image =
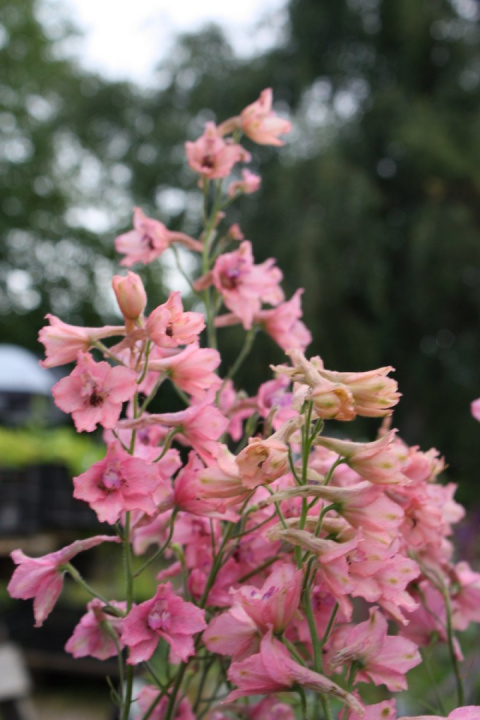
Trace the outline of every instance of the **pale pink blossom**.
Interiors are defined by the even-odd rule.
[[[326,419],[351,420],[357,415],[368,417],[379,417],[392,414],[391,408],[398,402],[400,395],[397,391],[397,382],[385,376],[394,368],[385,367],[362,373],[354,372],[337,372],[325,370],[322,360],[318,356],[307,360],[300,349],[293,348],[287,352],[292,360],[293,368],[279,366],[276,370],[285,374],[293,380],[308,385],[310,389],[308,395],[313,401],[314,409],[318,416]]]
[[[252,620],[265,632],[271,626],[276,634],[284,631],[294,617],[298,609],[302,588],[303,572],[288,562],[282,562],[276,566],[260,588],[243,584],[233,593],[236,602],[240,604]]]
[[[136,383],[136,373],[128,368],[119,366],[113,367],[103,361],[97,363],[88,352],[78,354],[77,365],[70,375],[62,379],[52,387],[52,391],[56,405],[66,413],[71,413],[77,431],[84,431],[91,432],[99,424],[108,429],[114,428],[122,411],[123,403],[133,397],[137,388]]]
[[[351,616],[351,604],[347,596],[354,592],[356,586],[351,577],[349,565],[351,553],[356,550],[361,539],[360,532],[344,542],[337,542],[331,539],[321,538],[306,530],[289,527],[284,529],[282,525],[276,525],[267,531],[267,536],[271,539],[280,539],[307,550],[316,556],[319,568],[319,574],[324,584],[336,599],[342,611],[347,617]]]
[[[255,437],[248,439],[248,444],[239,454],[236,459],[243,485],[249,489],[253,489],[259,485],[269,484],[289,471],[288,446],[282,441],[272,436],[266,439]]]
[[[202,136],[193,142],[186,142],[185,147],[188,163],[193,170],[208,179],[218,179],[228,176],[237,162],[246,162],[250,161],[250,155],[244,148],[230,140],[225,141],[218,131],[216,125],[212,122],[208,122]]]
[[[205,327],[205,321],[203,313],[195,312],[184,312],[180,292],[176,291],[170,293],[167,301],[153,310],[146,322],[146,331],[151,340],[161,348],[172,348],[197,342],[199,335]]]
[[[283,145],[284,141],[279,139],[279,136],[289,133],[292,127],[289,121],[278,116],[272,110],[273,93],[270,87],[262,91],[257,101],[247,106],[240,114],[240,125],[243,131],[250,139],[259,144],[279,146]]]
[[[194,645],[193,636],[205,629],[204,611],[189,602],[183,601],[173,590],[170,582],[159,586],[154,597],[132,608],[122,623],[122,640],[130,650],[128,662],[133,665],[148,660],[153,654],[161,637],[169,643],[171,650],[170,656],[172,662],[185,661],[194,653]]]
[[[254,265],[251,243],[244,240],[240,245],[238,250],[220,255],[208,277],[207,283],[212,282],[222,297],[225,306],[235,314],[241,321],[245,329],[251,329],[255,314],[260,311],[262,302],[277,306],[282,301],[284,296],[279,284],[282,279],[282,273],[275,265],[275,261],[271,258],[258,265]]]
[[[221,360],[219,352],[212,348],[200,348],[196,343],[192,343],[174,355],[158,360],[153,360],[148,363],[149,372],[157,372],[166,374],[173,383],[196,400],[201,400],[206,395],[207,391],[216,390],[221,386],[221,378],[214,372],[220,364]]]
[[[160,512],[175,507],[180,510],[200,516],[213,517],[234,521],[238,519],[236,513],[227,510],[225,502],[220,499],[203,495],[203,487],[200,478],[205,466],[195,453],[191,450],[187,463],[176,476],[172,490],[164,500],[157,506]]]
[[[250,139],[259,144],[279,146],[283,145],[284,141],[280,140],[279,136],[290,132],[292,127],[289,121],[278,116],[272,110],[273,93],[271,87],[262,91],[258,99],[253,103],[249,105],[241,112],[240,116],[231,118],[220,125],[218,129],[221,134],[226,134],[232,132],[237,128],[241,128]]]
[[[216,407],[211,404],[211,397],[206,396],[201,403],[192,405],[184,410],[177,412],[157,414],[145,414],[137,419],[120,421],[120,427],[141,429],[151,426],[161,426],[176,430],[176,438],[194,448],[203,460],[208,463],[214,461],[217,453],[218,440],[228,427],[228,421]]]
[[[375,684],[385,684],[389,690],[396,692],[407,688],[406,673],[422,661],[416,645],[403,637],[387,635],[387,621],[376,606],[370,609],[370,616],[367,621],[353,625],[337,627],[332,634],[325,657],[326,666],[332,671],[346,664],[358,663],[358,669],[356,677],[356,682],[371,682]]]
[[[99,535],[83,540],[78,540],[58,551],[36,558],[31,558],[18,549],[11,553],[12,559],[17,566],[8,585],[7,590],[12,598],[34,599],[33,607],[36,627],[41,626],[52,610],[63,588],[63,577],[65,570],[64,566],[68,563],[79,553],[92,548],[104,542],[119,542],[116,536]]]
[[[126,321],[135,321],[141,316],[146,306],[147,300],[146,292],[141,279],[135,272],[128,271],[126,276],[115,275],[112,279],[112,286],[120,309]]]
[[[318,357],[314,357],[311,361],[315,366],[322,377],[332,382],[345,384],[353,396],[356,414],[366,417],[380,417],[390,415],[393,407],[398,403],[401,395],[398,391],[398,385],[396,381],[386,376],[395,369],[390,366],[380,368],[364,372],[343,372],[329,371],[324,368],[322,360]]]
[[[214,653],[232,657],[234,661],[240,661],[259,651],[262,632],[259,627],[241,605],[235,604],[228,611],[213,617],[203,634],[202,639],[207,649]]]
[[[182,232],[169,231],[164,224],[146,216],[140,207],[134,208],[133,221],[134,229],[117,237],[115,241],[115,250],[125,256],[120,264],[128,267],[138,262],[148,264],[157,258],[174,243],[179,243],[194,251],[201,252],[203,248],[202,244]]]
[[[52,314],[45,315],[51,325],[43,327],[39,332],[38,338],[45,348],[46,359],[39,363],[44,367],[50,368],[76,361],[79,352],[85,352],[93,346],[96,341],[113,336],[125,335],[125,326],[104,326],[99,328],[81,327],[67,324]]]
[[[344,457],[351,468],[357,472],[363,478],[375,484],[408,484],[409,480],[403,473],[404,457],[400,456],[395,445],[395,432],[391,431],[372,443],[358,443],[320,436],[315,440],[318,444],[337,453],[340,457]]]
[[[240,472],[239,466],[236,462],[236,457],[230,452],[226,446],[219,443],[216,449],[215,457],[211,459],[206,468],[201,473],[199,478],[202,488],[202,493],[204,497],[208,497],[229,500],[234,504],[249,495],[249,490],[244,486]]]
[[[128,453],[117,443],[112,443],[108,445],[106,457],[93,465],[90,469],[73,479],[75,489],[74,497],[88,503],[97,514],[99,521],[114,524],[125,511],[140,510],[148,515],[152,515],[156,510],[156,505],[154,501],[154,494],[160,481],[157,466],[137,457],[133,457]]]
[[[237,685],[237,689],[230,693],[226,700],[231,701],[241,697],[253,695],[274,693],[291,689],[294,684],[313,690],[319,693],[336,697],[345,703],[359,714],[363,716],[363,706],[355,697],[328,678],[293,661],[285,647],[275,638],[270,630],[264,637],[261,643],[260,652],[241,661],[232,663],[228,671],[228,679]]]
[[[300,319],[302,317],[301,298],[304,289],[298,289],[294,294],[291,299],[278,305],[278,306],[272,309],[264,309],[259,311],[254,317],[254,321],[262,326],[265,332],[285,351],[294,348],[298,348],[303,351],[311,342],[312,338],[311,333]]]
[[[105,604],[97,598],[93,598],[87,605],[87,611],[75,628],[73,634],[65,645],[65,650],[77,658],[89,656],[102,660],[118,655],[118,648],[122,648],[123,644],[120,637],[120,629],[123,615],[126,609],[126,603],[111,601],[110,606],[120,611],[119,617],[105,611]],[[118,638],[116,643],[112,634]]]
[[[257,191],[259,189],[261,182],[260,176],[256,175],[247,169],[242,169],[242,180],[232,182],[228,189],[228,196],[233,197],[237,194],[250,194]]]

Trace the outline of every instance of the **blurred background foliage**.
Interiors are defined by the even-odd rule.
[[[144,89],[106,80],[82,69],[64,52],[75,30],[47,12],[40,0],[0,0],[0,130],[2,137],[0,156],[0,303],[3,340],[40,352],[35,337],[48,311],[68,322],[91,325],[115,321],[109,278],[119,268],[112,244],[116,234],[130,228],[132,206],[138,205],[173,229],[198,234],[196,178],[185,164],[183,142],[201,135],[205,121],[235,115],[265,87],[273,87],[277,111],[290,115],[295,128],[284,150],[249,146],[264,181],[260,193],[239,202],[233,214],[254,246],[257,263],[273,255],[284,272],[287,298],[299,286],[304,287],[304,317],[315,338],[308,354],[321,354],[328,369],[360,370],[392,364],[404,396],[393,421],[407,442],[439,447],[450,465],[450,477],[463,483],[461,498],[475,497],[479,428],[468,412],[470,401],[480,395],[480,351],[478,323],[480,304],[480,30],[478,4],[467,0],[290,0],[281,43],[252,58],[238,58],[217,26],[179,38],[174,52],[158,68],[157,87]],[[258,338],[241,380],[251,391],[266,378],[267,364],[284,358],[267,338]],[[140,270],[157,302],[163,301],[170,278],[157,268]],[[240,333],[232,328],[223,335],[229,363],[242,343]]]

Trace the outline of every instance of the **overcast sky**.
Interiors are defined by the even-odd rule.
[[[224,26],[237,51],[248,54],[275,41],[281,26],[286,0],[131,0],[125,4],[119,0],[56,0],[66,8],[66,13],[86,34],[79,46],[83,64],[91,69],[98,70],[112,79],[128,79],[148,84],[156,61],[167,54],[174,37],[179,32],[198,29],[207,22],[215,20]]]

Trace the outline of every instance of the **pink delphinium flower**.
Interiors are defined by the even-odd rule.
[[[340,456],[344,457],[351,468],[356,471],[359,475],[370,482],[377,484],[409,484],[409,480],[402,471],[405,460],[397,451],[395,444],[395,432],[391,431],[372,443],[359,443],[340,440],[333,438],[321,436],[315,440],[318,444],[336,452]]]
[[[250,139],[259,144],[279,146],[283,145],[284,141],[279,139],[279,136],[289,133],[293,127],[289,121],[278,116],[272,110],[273,93],[271,87],[262,91],[258,99],[253,103],[247,106],[240,114],[240,125],[242,130]]]
[[[406,672],[421,662],[421,657],[415,644],[403,637],[387,635],[387,621],[376,606],[370,609],[370,617],[367,621],[351,626],[338,627],[334,630],[325,655],[326,665],[333,671],[340,666],[358,661],[357,682],[372,682],[377,685],[385,684],[390,691],[397,691],[407,689]]]
[[[271,626],[275,633],[283,632],[296,613],[299,605],[303,579],[303,572],[286,561],[277,565],[260,588],[244,585],[234,592],[235,601],[239,603],[256,624],[265,631]]]
[[[219,352],[212,348],[200,348],[196,343],[192,343],[176,354],[163,359],[150,361],[148,367],[150,372],[157,372],[166,373],[172,382],[185,392],[198,401],[202,399],[208,391],[219,389],[222,381],[214,371],[220,365],[221,359]]]
[[[118,538],[114,536],[100,535],[84,540],[78,540],[58,551],[36,558],[27,557],[21,550],[14,550],[11,554],[12,559],[18,566],[15,570],[8,585],[7,590],[12,598],[28,599],[34,598],[34,607],[35,627],[41,626],[52,610],[61,592],[63,585],[63,566],[79,553],[105,542],[118,542]]]
[[[128,664],[137,664],[150,658],[153,654],[161,637],[171,645],[171,662],[186,661],[194,652],[193,636],[206,628],[203,610],[177,596],[169,582],[159,586],[153,598],[134,607],[122,622],[122,640],[130,649]]]
[[[242,180],[235,181],[228,187],[228,196],[233,197],[237,194],[250,194],[257,191],[259,189],[261,182],[260,176],[256,175],[247,169],[242,169]]]
[[[334,383],[341,383],[347,386],[353,397],[356,414],[366,417],[382,417],[392,414],[392,409],[399,401],[401,395],[398,391],[398,384],[394,379],[386,376],[395,369],[388,366],[364,372],[339,372],[326,370],[320,358],[316,357],[311,360],[321,376]]]
[[[105,612],[105,604],[97,598],[93,598],[87,605],[88,612],[83,616],[75,628],[73,634],[65,645],[65,650],[77,658],[89,656],[103,660],[117,655],[119,647],[123,647],[120,637],[120,629],[122,617]],[[125,611],[127,604],[113,601],[109,605],[119,610],[122,615]],[[112,637],[112,633],[117,637],[117,641]]]
[[[259,651],[262,632],[258,626],[241,605],[235,604],[228,611],[213,617],[201,638],[207,649],[214,653],[232,657],[234,661],[240,661]]]
[[[40,362],[42,367],[50,368],[69,363],[75,361],[79,353],[88,351],[96,341],[106,338],[125,334],[125,326],[104,326],[99,328],[79,327],[65,323],[51,313],[45,316],[51,324],[44,327],[39,331],[38,338],[45,348],[46,359]]]
[[[201,472],[199,480],[201,484],[203,496],[207,498],[228,500],[231,504],[235,505],[241,500],[248,496],[250,491],[243,485],[238,466],[235,461],[235,456],[231,454],[227,447],[220,444],[217,450],[215,458],[210,461],[204,471]]]
[[[283,632],[297,612],[302,588],[303,573],[288,563],[282,563],[271,574],[260,588],[243,585],[234,591],[229,591],[235,602],[228,611],[213,618],[203,636],[203,641],[207,648],[213,652],[232,657],[234,661],[239,661],[259,651],[261,637],[271,628],[276,632]]]
[[[280,140],[279,136],[287,133],[291,131],[292,127],[289,121],[278,116],[272,110],[273,93],[271,87],[262,91],[258,99],[249,105],[241,112],[240,116],[230,118],[222,123],[218,128],[218,132],[222,135],[228,134],[240,128],[251,140],[259,144],[279,146],[284,145],[284,141]]]
[[[201,252],[204,247],[197,241],[182,232],[169,231],[164,224],[146,216],[140,207],[134,208],[133,221],[134,229],[117,237],[115,241],[115,250],[125,256],[120,264],[128,267],[138,262],[148,264],[157,258],[174,243],[179,243],[194,251]]]
[[[186,142],[185,147],[188,163],[193,170],[208,179],[218,179],[228,176],[237,162],[249,162],[250,154],[239,145],[229,140],[225,141],[218,132],[216,125],[212,122],[208,122],[202,136],[193,142]]]
[[[176,476],[172,490],[158,505],[159,512],[175,508],[196,515],[210,517],[217,517],[228,520],[235,521],[239,518],[234,512],[226,511],[225,503],[221,498],[203,497],[203,487],[200,481],[200,476],[205,467],[194,451],[190,451],[187,463]]]
[[[153,514],[156,510],[154,499],[154,493],[160,481],[156,465],[148,463],[143,459],[132,456],[117,443],[110,443],[108,447],[106,457],[92,466],[89,470],[73,479],[75,489],[74,497],[88,503],[97,514],[99,521],[114,524],[124,511],[140,510],[149,515]]]
[[[106,362],[95,362],[92,356],[88,353],[79,353],[76,367],[68,377],[63,378],[53,386],[52,391],[56,405],[66,413],[71,413],[77,430],[91,432],[100,424],[106,428],[113,428],[118,421],[124,401],[131,400],[136,390],[136,372],[121,366],[112,367]]]
[[[157,425],[177,429],[176,436],[180,441],[192,446],[206,463],[214,461],[217,454],[218,440],[228,427],[228,421],[211,402],[212,398],[207,396],[200,403],[193,405],[179,412],[145,415],[140,418],[132,420],[120,420],[120,427],[131,428],[144,428]]]
[[[199,335],[205,327],[205,321],[203,313],[195,312],[184,312],[179,291],[171,292],[166,302],[154,309],[146,321],[147,334],[155,344],[162,348],[172,348],[197,342]]]
[[[302,419],[298,417],[286,422],[272,435],[264,439],[260,437],[249,438],[247,446],[241,450],[236,459],[244,486],[250,490],[260,485],[269,484],[289,471],[289,453],[287,443],[290,439],[302,425]]]
[[[279,284],[282,279],[282,272],[276,267],[274,259],[269,259],[259,265],[255,265],[250,241],[243,241],[238,250],[220,255],[216,261],[213,270],[206,276],[198,281],[197,286],[201,288],[206,287],[213,282],[216,288],[221,295],[225,306],[237,316],[246,330],[251,329],[255,314],[260,311],[262,302],[277,306],[282,301],[284,296]]]
[[[359,714],[363,716],[363,706],[356,698],[328,678],[301,665],[292,660],[287,650],[272,634],[271,629],[262,640],[259,653],[251,656],[242,661],[232,663],[228,671],[228,679],[237,685],[237,689],[231,692],[227,697],[226,701],[231,701],[241,697],[260,694],[268,694],[288,690],[295,684],[323,694],[330,695],[338,698]]]
[[[300,319],[302,317],[301,300],[303,289],[298,289],[294,294],[291,299],[278,305],[278,306],[272,309],[262,310],[257,313],[254,319],[256,323],[260,324],[268,335],[285,351],[294,348],[298,348],[303,351],[311,343],[312,337],[310,332]]]

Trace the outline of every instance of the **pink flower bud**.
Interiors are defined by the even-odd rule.
[[[112,278],[112,284],[120,310],[126,320],[136,320],[141,316],[146,305],[147,300],[146,293],[141,278],[134,272],[128,271],[127,277],[117,275]]]

